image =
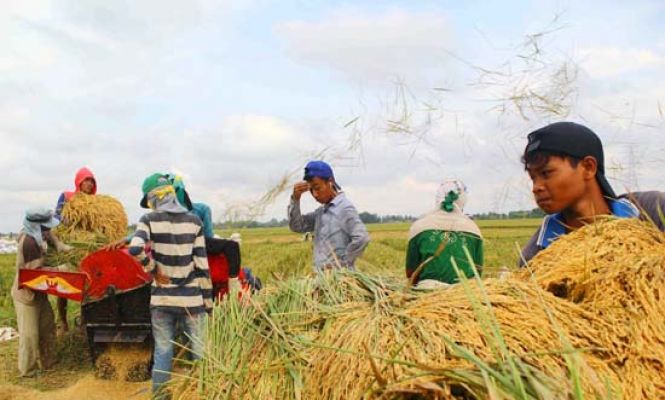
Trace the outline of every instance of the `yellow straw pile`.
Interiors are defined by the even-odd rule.
[[[608,351],[606,360],[620,375],[626,386],[631,388],[628,398],[664,398],[665,391],[665,235],[650,223],[633,219],[610,219],[597,222],[558,239],[544,251],[540,252],[529,264],[535,280],[544,288],[558,296],[574,302],[606,322],[610,329],[600,331],[602,341]],[[529,278],[530,272],[526,271],[522,277]]]
[[[450,289],[413,294],[391,279],[341,271],[324,277],[282,280],[245,303],[227,300],[215,309],[209,326],[206,353],[188,381],[173,386],[180,398],[297,399],[417,398],[438,399],[481,398],[503,399],[516,398],[604,398],[649,399],[665,397],[665,236],[650,225],[636,220],[604,220],[562,237],[532,260],[527,270],[505,281],[492,279],[464,282]]]
[[[53,230],[59,240],[73,246],[73,250],[65,252],[58,252],[51,250],[47,253],[46,261],[48,265],[53,266],[68,264],[72,267],[76,267],[84,257],[108,243],[119,240],[127,235],[127,216],[121,203],[113,197],[106,195],[90,195],[79,193],[66,202],[62,211],[62,223]]]
[[[487,362],[505,362],[505,352],[498,356],[492,349],[495,338],[474,309],[467,295],[460,285],[452,289],[432,292],[391,305],[389,309],[354,305],[316,338],[317,343],[348,350],[353,353],[341,353],[325,348],[317,348],[309,355],[312,365],[308,371],[303,398],[360,398],[364,396],[386,398],[397,396],[420,395],[429,398],[450,398],[454,392],[465,392],[463,384],[441,372],[437,373],[437,369],[466,371],[473,368],[472,363],[451,349],[450,341],[474,353],[478,358]],[[557,382],[558,396],[565,396],[570,391],[566,360],[562,355],[568,346],[587,350],[579,353],[579,364],[584,392],[589,395],[607,396],[606,382],[618,383],[619,379],[594,353],[603,346],[597,335],[597,329],[605,326],[602,320],[594,318],[577,306],[560,300],[527,283],[491,280],[484,283],[492,313],[508,352]],[[418,366],[394,364],[380,360],[373,359],[374,369],[369,357],[358,356],[366,350],[375,355],[403,360]],[[472,285],[474,296],[481,296],[476,285]]]
[[[98,235],[107,241],[115,241],[127,236],[127,216],[121,203],[113,197],[106,195],[98,195],[76,194],[63,206],[62,215],[63,223],[56,228],[56,233],[61,240],[69,241],[90,240],[90,234]]]
[[[372,398],[431,398],[450,399],[472,394],[487,395],[486,383],[477,367],[477,362],[484,362],[504,375],[510,361],[518,363],[534,376],[534,387],[547,384],[541,393],[550,393],[553,398],[566,398],[574,391],[569,369],[574,368],[579,377],[581,391],[587,395],[604,398],[621,392],[620,379],[601,359],[603,344],[598,331],[610,329],[605,322],[575,304],[558,298],[529,282],[488,280],[481,287],[471,282],[466,290],[461,284],[449,290],[424,293],[409,293],[395,286],[378,283],[366,275],[341,273],[321,280],[307,278],[282,282],[245,305],[226,300],[215,311],[210,324],[207,352],[203,362],[193,375],[194,379],[179,392],[183,398],[316,398],[339,399]],[[515,393],[503,391],[503,398],[511,398]],[[460,347],[471,353],[471,357],[460,352]],[[497,392],[506,389],[498,384]]]

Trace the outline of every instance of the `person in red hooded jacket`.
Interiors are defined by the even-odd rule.
[[[77,193],[82,193],[90,195],[96,194],[97,190],[97,186],[95,177],[91,170],[85,167],[78,170],[75,176],[75,191],[63,191],[58,199],[55,211],[55,218],[56,218],[66,225],[68,221],[62,221],[62,211],[65,204],[68,201]],[[63,298],[58,298],[57,306],[58,310],[59,328],[66,332],[69,328],[67,320],[67,300]]]
[[[97,186],[95,177],[91,170],[85,167],[83,167],[77,171],[74,182],[75,184],[75,191],[66,191],[62,192],[57,202],[55,213],[56,218],[60,220],[62,219],[62,210],[66,202],[70,200],[76,193],[83,193],[93,195],[97,193]]]

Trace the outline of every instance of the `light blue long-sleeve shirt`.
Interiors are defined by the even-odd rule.
[[[370,240],[368,233],[355,208],[343,193],[339,193],[332,201],[320,207],[313,212],[303,215],[300,209],[300,202],[292,198],[288,208],[289,226],[292,231],[300,233],[314,232],[314,245],[313,254],[315,271],[320,271],[329,267],[344,267],[353,269],[356,260],[363,252]]]

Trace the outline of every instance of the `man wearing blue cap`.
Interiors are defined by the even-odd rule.
[[[521,266],[559,237],[590,222],[598,215],[611,215],[621,218],[640,218],[653,221],[661,231],[665,231],[665,221],[660,217],[665,210],[665,193],[656,191],[634,192],[617,196],[605,176],[603,147],[600,138],[590,129],[585,126],[571,122],[556,122],[530,133],[523,157],[524,166],[532,181],[532,190],[536,203],[547,214],[540,227],[522,251]]]
[[[369,242],[369,235],[355,208],[342,191],[336,181],[331,167],[323,161],[311,161],[305,166],[304,180],[294,185],[293,192],[288,210],[289,226],[292,231],[300,233],[314,232],[314,267],[316,271],[320,272],[326,269],[339,268],[345,268],[354,269],[355,261],[362,253]],[[300,198],[305,191],[309,191],[312,195],[322,206],[311,213],[303,215],[300,209]]]

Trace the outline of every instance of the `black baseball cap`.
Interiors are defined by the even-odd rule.
[[[528,136],[528,142],[524,153],[525,159],[528,159],[528,155],[535,152],[547,152],[571,156],[578,159],[582,159],[587,156],[591,156],[596,159],[598,166],[596,178],[605,196],[616,199],[616,195],[605,176],[604,161],[604,155],[602,143],[598,136],[590,129],[580,124],[572,122],[558,122],[546,126],[532,132]]]

